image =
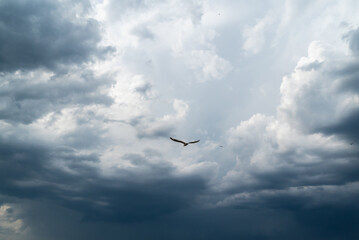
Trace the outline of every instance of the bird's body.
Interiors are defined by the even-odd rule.
[[[170,137],[171,140],[177,142],[181,143],[185,146],[187,146],[189,144],[193,144],[199,142],[200,140],[188,142],[185,142],[174,138]]]

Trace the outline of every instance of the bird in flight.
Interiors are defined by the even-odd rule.
[[[185,142],[174,138],[170,137],[171,140],[177,142],[181,143],[185,146],[187,146],[189,144],[193,144],[199,142],[200,140],[188,142]]]

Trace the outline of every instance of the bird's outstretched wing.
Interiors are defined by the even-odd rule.
[[[199,142],[201,140],[196,140],[198,141],[193,141],[187,143],[189,144],[193,144]]]
[[[180,140],[170,137],[170,139],[176,142],[183,143],[181,144],[186,144],[186,143]]]

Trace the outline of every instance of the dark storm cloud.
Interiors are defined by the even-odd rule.
[[[87,105],[96,104],[111,105],[113,101],[106,93],[101,93],[101,88],[108,86],[112,83],[112,79],[106,76],[98,77],[94,76],[91,71],[86,71],[78,73],[74,70],[75,74],[71,73],[57,74],[51,77],[47,77],[46,82],[36,82],[40,76],[34,77],[29,73],[24,73],[23,76],[9,74],[5,74],[0,77],[4,84],[0,90],[0,98],[4,105],[0,111],[0,119],[15,123],[23,123],[27,124],[41,117],[45,114],[51,111],[56,111],[60,110],[66,106]]]
[[[336,190],[330,191],[329,187],[301,187],[276,191],[268,190],[251,194],[245,194],[234,201],[228,209],[238,210],[261,215],[255,218],[259,225],[266,224],[264,213],[269,213],[271,217],[270,223],[274,224],[265,231],[259,227],[258,239],[300,239],[304,237],[307,239],[319,239],[323,238],[330,239],[339,239],[343,238],[354,239],[359,235],[357,219],[359,219],[359,208],[356,202],[358,195],[357,188],[352,189],[344,185],[342,190]],[[249,239],[257,239],[253,235],[249,235]],[[276,224],[283,226],[275,229]]]
[[[125,184],[120,179],[114,180],[124,186],[120,187],[110,184],[104,185],[105,181],[101,182],[97,185],[90,185],[91,193],[82,194],[83,198],[92,199],[88,203],[81,201],[78,204],[74,201],[70,203],[76,205],[78,210],[82,208],[85,215],[85,220],[95,220],[110,221],[128,223],[147,220],[151,220],[163,215],[175,212],[188,207],[192,205],[194,200],[198,194],[206,188],[204,180],[193,176],[184,178],[176,178],[170,177],[157,180],[153,180],[143,183],[129,182]],[[104,201],[105,205],[101,205],[101,201]]]
[[[70,148],[67,147],[55,148],[43,142],[42,143],[35,139],[21,140],[15,136],[0,137],[0,156],[1,174],[0,178],[2,193],[9,196],[24,198],[56,198],[57,193],[59,193],[61,188],[66,189],[66,185],[71,184],[72,181],[76,179],[75,175],[68,174],[64,169],[57,169],[52,165],[58,160],[69,166],[79,174],[94,173],[95,169],[88,166],[85,162],[97,162],[99,158],[95,155],[80,155]],[[80,168],[78,166],[82,164],[84,165]],[[23,132],[24,136],[27,133]]]
[[[21,141],[17,141],[17,139],[13,137],[9,138],[10,137],[5,138],[1,137],[0,142],[0,166],[1,164],[0,173],[0,180],[1,184],[2,194],[18,194],[23,196],[34,193],[32,191],[28,192],[24,188],[24,191],[20,191],[16,188],[12,188],[13,181],[26,179],[32,176],[37,175],[37,168],[41,172],[42,165],[41,163],[45,158],[47,154],[43,147],[38,146],[34,143],[26,143],[26,144]],[[27,169],[27,172],[22,170]]]
[[[0,1],[0,71],[6,72],[21,69],[32,69],[40,67],[45,67],[53,69],[59,64],[80,63],[87,61],[93,56],[100,57],[113,49],[109,47],[101,47],[98,45],[101,39],[99,23],[93,19],[76,17],[74,10],[77,5],[72,2],[60,2],[40,0],[32,1],[27,1],[16,0],[12,1]],[[87,5],[85,0],[84,3],[77,2],[77,4]]]
[[[304,238],[314,240],[323,238],[332,240],[337,239],[356,239],[358,235],[358,226],[357,222],[359,215],[358,211],[351,208],[337,208],[333,207],[313,209],[305,209],[294,211],[279,209],[268,209],[262,208],[250,209],[228,208],[200,209],[190,208],[144,222],[136,222],[129,224],[98,222],[80,222],[80,214],[60,207],[44,203],[31,205],[25,202],[24,206],[31,207],[31,218],[27,216],[24,220],[32,230],[34,239],[40,240],[49,238],[58,240],[67,239],[71,240],[88,239],[111,239],[115,236],[119,236],[123,239],[171,239],[175,240],[186,239],[244,239],[253,240],[278,239],[282,240],[291,239],[300,240]],[[46,218],[46,227],[42,224]]]
[[[2,195],[24,199],[41,199],[80,212],[86,221],[109,221],[127,223],[154,219],[165,214],[172,213],[191,206],[196,198],[208,188],[205,180],[194,175],[178,176],[173,175],[174,168],[170,165],[150,163],[144,155],[134,154],[124,155],[121,161],[129,161],[136,167],[113,169],[115,175],[103,176],[97,166],[100,157],[95,154],[81,154],[69,147],[56,147],[36,141],[22,140],[15,136],[0,137],[0,189]],[[149,157],[156,155],[153,151],[150,151]]]

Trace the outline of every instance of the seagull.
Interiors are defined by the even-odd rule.
[[[181,143],[185,146],[187,146],[189,144],[193,144],[199,142],[200,140],[188,142],[185,142],[174,138],[170,137],[171,140],[177,142]]]

